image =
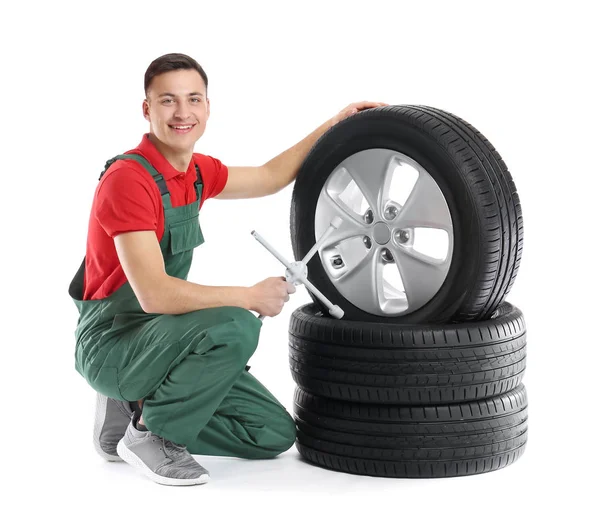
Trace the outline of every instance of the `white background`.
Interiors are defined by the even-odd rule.
[[[230,502],[255,507],[387,506],[409,508],[527,508],[537,504],[597,509],[598,445],[597,361],[598,357],[598,207],[598,52],[600,42],[590,2],[313,2],[199,2],[19,2],[19,7],[3,7],[0,24],[2,121],[2,348],[2,455],[4,498],[17,508],[53,501],[65,507],[106,508],[222,507]],[[494,144],[512,172],[523,206],[525,233],[524,254],[519,274],[508,300],[523,310],[528,328],[528,365],[524,380],[529,396],[530,435],[526,452],[514,465],[488,474],[451,479],[411,480],[362,477],[320,469],[302,461],[295,447],[270,462],[204,457],[198,460],[211,471],[212,481],[205,486],[182,489],[154,485],[125,464],[108,464],[95,455],[91,441],[95,394],[74,370],[73,351],[77,311],[66,290],[84,254],[91,200],[105,160],[137,145],[148,126],[142,115],[143,75],[152,59],[169,52],[183,52],[197,59],[208,74],[212,115],[195,151],[215,156],[228,165],[260,165],[288,148],[348,104],[363,99],[399,104],[423,104],[445,109],[472,123]],[[189,280],[208,285],[251,285],[269,276],[283,275],[283,267],[249,235],[255,229],[290,258],[289,210],[292,185],[275,195],[255,200],[208,201],[200,214],[206,242],[196,253]],[[291,311],[311,299],[301,288],[276,318],[265,319],[258,350],[250,361],[252,371],[291,412],[294,386],[287,361],[287,328]]]

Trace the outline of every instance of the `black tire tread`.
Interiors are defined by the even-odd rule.
[[[481,473],[502,468],[518,459],[525,449],[527,438],[527,397],[524,385],[520,385],[507,393],[481,401],[439,406],[401,406],[349,403],[321,397],[297,388],[294,397],[294,414],[298,429],[296,446],[301,455],[309,461],[322,467],[361,475],[416,478],[460,476]]]
[[[475,171],[477,176],[485,176],[472,183],[480,201],[482,196],[491,192],[486,186],[483,190],[477,188],[478,183],[485,182],[492,187],[496,198],[495,202],[482,204],[486,210],[485,219],[493,219],[492,227],[488,231],[502,230],[502,236],[498,239],[501,246],[499,250],[487,250],[488,257],[486,266],[497,275],[493,287],[484,289],[481,284],[486,282],[480,279],[475,288],[480,288],[480,293],[471,303],[467,301],[464,306],[467,310],[453,317],[457,321],[480,320],[490,316],[511,289],[519,269],[523,244],[523,226],[522,209],[513,179],[504,161],[491,143],[473,126],[458,116],[442,110],[425,106],[414,106],[416,110],[428,113],[452,129],[477,157],[477,167],[469,172]],[[500,251],[502,255],[497,259],[493,259],[489,256]],[[488,239],[489,246],[494,246],[495,239]],[[488,215],[487,210],[491,207],[494,214]],[[483,273],[491,271],[484,267]]]
[[[293,379],[303,389],[325,397],[353,402],[387,404],[448,403],[483,399],[509,391],[521,382],[526,365],[526,328],[521,310],[504,301],[492,319],[485,321],[443,325],[399,325],[338,320],[323,316],[314,304],[301,306],[291,314],[289,329],[289,361]]]

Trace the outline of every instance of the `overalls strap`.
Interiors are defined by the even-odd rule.
[[[127,159],[136,161],[146,169],[154,179],[160,191],[164,207],[169,209],[172,208],[170,193],[163,177],[144,157],[136,154],[122,154],[112,158],[105,163],[105,168],[101,173],[99,179],[100,181],[104,174],[115,161]],[[196,177],[195,186],[197,199],[201,202],[203,183],[199,167],[195,163]]]
[[[196,174],[197,177],[195,183],[196,195],[200,206],[201,200],[203,186],[203,183],[201,175],[200,170],[197,164],[195,164]]]
[[[170,193],[166,185],[166,183],[162,175],[142,156],[135,154],[121,154],[110,159],[106,162],[104,170],[100,173],[99,181],[104,174],[113,163],[118,160],[133,160],[137,162],[141,165],[148,171],[155,181],[161,193],[163,205],[165,209],[171,209],[172,207]]]

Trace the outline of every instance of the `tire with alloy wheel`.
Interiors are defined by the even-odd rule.
[[[508,392],[492,398],[459,404],[438,406],[380,406],[342,402],[312,395],[297,387],[294,398],[294,416],[298,429],[296,446],[301,455],[311,463],[337,471],[381,477],[414,478],[451,477],[478,474],[503,468],[517,460],[524,452],[527,440],[527,396],[523,384]]]
[[[476,321],[489,319],[511,289],[520,265],[523,241],[523,223],[519,198],[512,178],[499,154],[487,139],[472,126],[453,114],[427,106],[388,106],[360,112],[337,124],[320,138],[303,163],[293,189],[290,223],[294,259],[301,261],[337,216],[341,222],[307,264],[309,279],[330,301],[344,309],[344,319],[350,320],[412,324]],[[329,310],[309,291],[313,300],[325,314]]]
[[[409,404],[452,403],[483,399],[509,392],[520,384],[526,367],[526,328],[522,311],[505,301],[490,320],[442,325],[407,325],[339,320],[324,316],[314,304],[301,306],[292,313],[289,326],[289,361],[293,379],[302,389],[316,395],[343,401],[379,404]]]

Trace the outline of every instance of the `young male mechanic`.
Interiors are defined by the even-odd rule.
[[[358,111],[385,104],[365,101],[351,104],[294,146],[260,167],[227,167],[215,158],[193,152],[196,141],[203,135],[210,112],[206,73],[194,59],[182,54],[167,54],[153,61],[145,72],[143,114],[151,128],[136,148],[108,161],[95,193],[91,211],[85,257],[68,290],[79,311],[76,335],[75,365],[77,370],[98,393],[94,437],[97,452],[108,460],[124,460],[158,483],[170,485],[202,484],[209,480],[209,474],[190,454],[232,456],[250,459],[272,458],[293,446],[296,434],[294,420],[270,392],[248,372],[246,363],[257,348],[261,322],[250,310],[270,317],[278,315],[295,288],[281,277],[270,277],[250,287],[208,286],[187,282],[194,248],[203,243],[198,211],[208,198],[236,199],[259,197],[275,193],[293,181],[304,158],[320,136],[339,121]]]

